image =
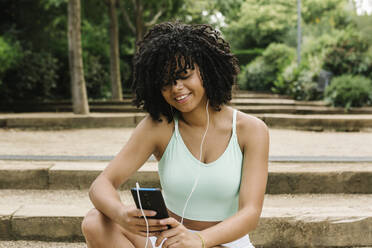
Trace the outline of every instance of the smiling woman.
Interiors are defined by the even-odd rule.
[[[220,105],[226,103],[231,100],[231,90],[234,83],[239,72],[239,68],[236,57],[231,53],[229,44],[221,37],[220,33],[208,25],[187,25],[179,23],[164,23],[153,27],[139,44],[140,47],[134,59],[134,75],[133,88],[136,96],[134,103],[138,107],[142,107],[150,114],[153,119],[159,120],[161,115],[166,116],[169,122],[173,120],[173,114],[161,94],[161,90],[163,86],[175,84],[178,79],[183,79],[186,73],[194,70],[196,64],[198,67],[198,75],[206,91],[210,104],[214,109],[218,110]],[[178,113],[177,109],[174,110]]]
[[[207,99],[200,75],[199,67],[197,65],[193,65],[194,69],[187,69],[186,71],[182,72],[175,78],[174,82],[168,83],[163,86],[161,92],[164,100],[172,106],[179,111],[184,112],[188,112],[193,109],[195,104],[203,100],[204,104]]]
[[[150,247],[159,246],[168,248],[215,247],[253,248],[248,233],[256,228],[261,214],[266,187],[268,168],[269,137],[267,127],[261,120],[238,111],[226,105],[231,100],[232,88],[239,70],[236,58],[230,51],[230,45],[210,25],[190,25],[168,22],[154,26],[139,44],[139,49],[134,58],[134,75],[133,88],[135,95],[134,103],[150,114],[135,129],[130,139],[122,149],[93,183],[89,193],[95,208],[86,215],[82,224],[83,232],[89,247],[146,247],[150,240]],[[164,219],[145,219],[140,217],[144,215],[151,217],[157,214],[152,211],[139,209],[122,204],[116,190],[122,183],[127,181],[148,159],[153,154],[158,161],[158,169],[162,192],[169,217]]]

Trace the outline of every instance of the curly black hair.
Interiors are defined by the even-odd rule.
[[[142,108],[149,113],[152,119],[161,121],[160,116],[165,116],[170,123],[173,119],[172,109],[162,96],[161,90],[165,85],[174,84],[176,80],[180,78],[180,73],[184,72],[188,69],[194,69],[194,63],[198,65],[203,84],[209,103],[215,110],[219,111],[221,106],[227,103],[231,100],[232,88],[236,81],[236,77],[239,72],[238,62],[235,56],[231,53],[229,44],[222,38],[220,33],[211,27],[210,25],[202,24],[191,25],[178,22],[166,22],[153,26],[138,44],[139,48],[133,59],[133,83],[132,87],[134,94],[133,104]]]

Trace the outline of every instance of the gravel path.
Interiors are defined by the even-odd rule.
[[[119,151],[129,138],[133,128],[101,128],[95,129],[43,130],[0,129],[0,155],[74,155],[113,156]],[[372,156],[372,132],[317,132],[275,129],[270,129],[271,144],[270,145],[270,156],[344,156],[348,157],[367,156]]]

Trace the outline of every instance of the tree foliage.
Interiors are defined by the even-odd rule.
[[[296,46],[297,18],[297,1],[275,0],[265,0],[259,1],[251,0],[247,0],[242,3],[240,10],[234,18],[230,18],[225,21],[229,24],[224,30],[235,48],[245,49],[255,47],[266,48],[271,42],[282,42],[292,46]],[[305,35],[314,34],[318,35],[332,29],[342,29],[353,23],[351,16],[348,12],[348,0],[302,0],[302,14],[303,28]]]
[[[224,29],[231,41],[234,47],[240,48],[264,47],[273,42],[279,42],[281,38],[289,29],[295,25],[296,21],[296,10],[295,1],[277,0],[265,0],[261,1],[251,0],[246,0],[242,5],[237,20],[233,20],[226,29]]]

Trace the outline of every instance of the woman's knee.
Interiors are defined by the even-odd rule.
[[[104,218],[106,218],[101,212],[94,208],[93,207],[86,215],[83,220],[81,225],[82,231],[85,237],[95,237],[99,236],[99,234],[103,233],[103,231],[105,224]]]

